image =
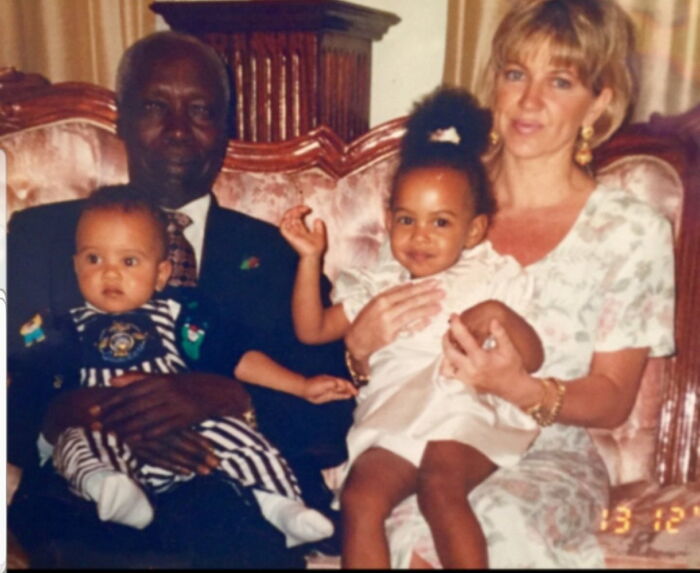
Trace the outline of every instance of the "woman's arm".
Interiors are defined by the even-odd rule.
[[[331,376],[323,375],[307,378],[286,368],[259,351],[249,351],[244,354],[235,369],[234,374],[240,380],[291,394],[317,404],[338,400],[348,399],[356,395],[357,391],[348,380]]]
[[[566,391],[557,421],[566,424],[599,428],[615,428],[626,420],[634,404],[649,351],[646,347],[594,354],[589,374],[583,377],[566,382]],[[524,410],[542,400],[543,387],[540,381],[526,372],[520,357],[504,329],[497,321],[492,324],[491,332],[496,340],[496,348],[488,351],[483,349],[460,321],[453,317],[448,334],[443,337],[444,371],[481,391],[494,394],[513,403]]]
[[[647,362],[649,352],[649,348],[636,348],[604,353],[600,352],[593,355],[590,372],[587,376],[567,383],[567,389],[559,419],[563,423],[590,427],[612,429],[625,422],[632,411],[640,385],[643,371]]]

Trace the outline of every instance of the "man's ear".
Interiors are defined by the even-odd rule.
[[[155,287],[158,292],[162,291],[164,289],[168,282],[172,273],[173,268],[170,260],[167,259],[162,261],[158,265],[158,269],[156,283]]]
[[[489,219],[487,215],[481,214],[475,216],[472,220],[465,240],[464,247],[466,248],[470,248],[476,245],[484,239],[488,226]]]

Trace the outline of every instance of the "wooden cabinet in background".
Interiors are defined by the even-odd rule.
[[[162,16],[172,29],[195,35],[215,48],[224,58],[230,69],[235,99],[236,138],[244,141],[259,142],[281,141],[302,135],[324,123],[348,142],[369,131],[372,42],[381,39],[390,26],[400,21],[394,14],[336,0],[230,0],[225,1],[162,1],[151,3],[151,9]]]

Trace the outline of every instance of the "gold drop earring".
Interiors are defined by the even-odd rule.
[[[574,159],[576,163],[583,167],[587,166],[592,161],[593,157],[592,151],[589,143],[594,134],[594,129],[591,125],[582,127],[580,137],[582,138],[574,155]]]
[[[497,146],[500,141],[500,137],[498,133],[494,130],[491,130],[488,136],[491,146]]]

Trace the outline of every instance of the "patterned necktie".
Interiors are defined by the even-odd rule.
[[[169,236],[168,253],[168,257],[174,267],[168,285],[176,287],[183,286],[192,287],[197,285],[197,276],[196,259],[193,247],[184,235],[183,230],[192,223],[192,219],[188,215],[178,212],[168,212],[168,216],[169,222],[167,230]]]

